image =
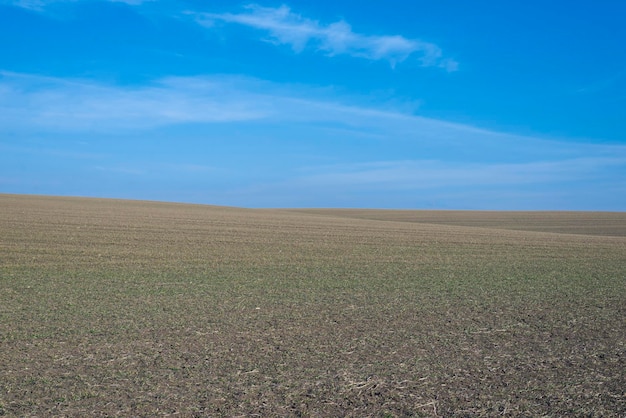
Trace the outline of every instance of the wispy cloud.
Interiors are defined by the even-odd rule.
[[[624,155],[624,147],[606,145],[570,144],[533,137],[508,134],[415,115],[382,101],[375,105],[368,96],[366,106],[359,103],[358,97],[344,98],[331,91],[309,89],[305,87],[273,83],[247,77],[232,76],[166,77],[141,86],[125,87],[77,79],[65,79],[0,71],[0,131],[108,134],[116,132],[131,133],[176,125],[237,123],[239,127],[261,125],[274,127],[273,135],[314,139],[324,137],[358,141],[366,138],[398,144],[406,148],[419,146],[423,158],[434,158],[443,151],[449,159],[486,158],[493,155],[499,161],[545,158],[573,159],[588,155]]]
[[[247,77],[228,76],[166,77],[141,86],[123,87],[86,80],[49,77],[0,71],[0,123],[5,128],[18,127],[26,130],[37,128],[67,131],[98,131],[150,129],[170,125],[193,123],[220,123],[254,121],[303,123],[326,123],[330,129],[341,127],[369,134],[383,133],[393,127],[394,134],[411,132],[430,137],[444,130],[450,134],[455,131],[473,135],[494,134],[477,128],[419,117],[383,104],[379,107],[366,107],[354,104],[354,99],[342,99],[329,92],[267,82]]]
[[[439,160],[374,161],[357,164],[351,163],[312,167],[291,178],[276,182],[257,183],[249,187],[233,190],[228,198],[236,204],[252,202],[259,206],[290,207],[316,207],[321,197],[329,207],[361,207],[363,201],[368,201],[367,207],[394,208],[447,208],[519,210],[528,209],[593,210],[602,207],[606,209],[623,210],[623,192],[626,188],[623,178],[614,176],[626,167],[626,154],[619,158],[603,157],[548,161],[532,161],[520,163],[479,163],[467,161],[454,162]],[[596,181],[601,187],[588,187],[588,181]],[[382,195],[385,199],[376,199]]]
[[[613,89],[616,85],[623,84],[624,79],[626,74],[626,70],[623,70],[612,76],[597,80],[586,85],[586,86],[579,88],[574,91],[575,94],[592,94],[601,92],[609,89]]]
[[[1,0],[0,4],[6,4],[19,7],[26,9],[39,11],[43,9],[46,4],[51,3],[43,0]]]
[[[0,72],[0,120],[6,128],[14,126],[76,131],[85,130],[114,130],[145,129],[181,123],[226,122],[263,118],[268,110],[255,104],[260,102],[253,94],[246,97],[228,95],[233,91],[227,83],[200,78],[165,78],[151,85],[129,88],[123,88],[86,81]]]
[[[146,171],[134,167],[116,166],[94,166],[93,169],[94,170],[107,173],[120,174],[128,176],[128,175],[133,176],[142,176],[146,174]]]
[[[556,146],[545,147],[543,140],[506,134],[414,115],[381,102],[378,106],[358,104],[358,98],[343,98],[332,92],[318,91],[300,86],[283,85],[245,77],[225,76],[199,77],[167,77],[143,86],[123,87],[76,79],[72,80],[24,74],[0,72],[0,132],[61,133],[87,133],[91,135],[128,134],[170,126],[202,124],[236,124],[239,129],[254,127],[273,130],[271,134],[275,139],[297,137],[304,141],[317,141],[321,138],[334,138],[338,140],[360,141],[366,139],[395,143],[405,148],[418,147],[429,157],[445,151],[449,158],[456,158],[455,154],[462,154],[462,158],[497,154],[501,158],[507,155],[533,155],[540,149],[543,155],[552,152],[559,154],[566,152]],[[206,129],[206,135],[215,135],[215,129]]]
[[[295,52],[301,52],[309,47],[325,53],[329,56],[348,55],[375,61],[382,60],[388,61],[392,67],[412,57],[426,67],[436,67],[452,72],[458,70],[458,63],[452,58],[444,57],[443,52],[436,44],[399,35],[368,35],[353,31],[352,26],[343,20],[327,24],[303,16],[294,12],[286,5],[274,8],[252,4],[245,7],[245,11],[241,13],[202,13],[194,11],[185,12],[195,17],[197,22],[206,27],[213,27],[217,21],[238,24],[265,31],[269,34],[269,42],[290,45]],[[0,0],[0,4],[6,4],[40,12],[46,11],[49,6],[61,3],[73,3],[94,1],[98,0]],[[156,0],[104,0],[113,3],[125,3],[131,5],[139,5]]]
[[[370,202],[371,192],[386,196],[385,202],[371,202],[368,206],[422,207],[430,201],[436,206],[453,206],[474,200],[477,207],[487,207],[467,194],[476,193],[492,198],[489,208],[520,208],[520,202],[499,203],[497,198],[510,192],[516,197],[539,193],[527,207],[535,207],[558,190],[572,202],[590,201],[590,207],[598,195],[606,195],[604,207],[623,208],[622,194],[609,191],[625,189],[626,145],[560,141],[498,132],[415,115],[381,102],[364,106],[353,96],[346,98],[331,92],[274,83],[243,77],[227,76],[162,78],[143,86],[125,87],[89,81],[0,72],[0,138],[14,138],[0,140],[0,177],[11,178],[2,172],[16,155],[28,153],[37,161],[42,157],[60,166],[60,161],[81,160],[115,184],[127,176],[147,182],[173,178],[172,187],[187,182],[202,182],[214,203],[277,206],[314,205],[319,197],[332,206],[352,206]],[[270,158],[282,165],[278,173],[274,168],[245,170],[217,157],[195,155],[198,144],[206,150],[215,146],[219,154],[233,159],[243,144],[270,146],[260,158]],[[101,145],[110,141],[137,152],[153,145],[162,147],[160,156],[187,143],[187,154],[174,162],[154,161],[137,156],[129,159],[112,148],[103,153]],[[217,187],[209,179],[237,177],[233,194]],[[79,148],[66,146],[68,141],[87,141]],[[19,169],[26,181],[36,174],[31,174],[29,170]],[[450,196],[465,196],[462,202],[443,197],[446,192]],[[344,200],[331,201],[327,196],[338,196]],[[568,202],[553,207],[572,208]],[[50,173],[62,184],[66,179]],[[27,146],[29,138],[33,138],[32,146]]]
[[[574,143],[498,132],[420,116],[381,103],[367,106],[360,105],[357,98],[343,98],[333,93],[236,76],[186,77],[167,77],[143,86],[123,87],[81,80],[71,80],[16,73],[0,72],[0,132],[99,134],[123,133],[130,135],[139,132],[180,125],[231,126],[219,129],[236,129],[238,137],[254,138],[262,129],[271,129],[272,138],[293,141],[297,138],[303,141],[333,140],[358,142],[367,140],[394,145],[399,151],[388,150],[391,156],[417,152],[421,160],[418,165],[407,163],[359,167],[354,165],[343,173],[334,173],[333,181],[355,179],[376,182],[386,178],[414,178],[413,173],[428,174],[429,161],[437,160],[444,155],[447,161],[468,161],[503,164],[507,166],[493,166],[494,171],[481,171],[467,167],[468,172],[457,172],[455,166],[448,167],[444,172],[462,178],[474,178],[480,172],[485,181],[498,181],[497,171],[508,172],[510,182],[515,171],[519,181],[547,175],[551,161],[572,162],[569,167],[579,172],[584,166],[584,156],[607,162],[608,156],[626,160],[626,146],[604,144]],[[545,161],[534,166],[522,166],[526,171],[507,164],[521,161],[532,162]],[[217,130],[206,126],[202,132],[206,136],[218,137]],[[431,178],[443,178],[438,173]]]
[[[213,27],[216,21],[239,24],[266,31],[270,36],[270,41],[279,44],[286,44],[291,46],[295,52],[300,52],[310,46],[331,56],[346,54],[371,60],[387,60],[394,66],[413,55],[417,55],[422,65],[440,67],[448,71],[458,70],[458,64],[455,60],[443,57],[442,49],[435,44],[415,39],[409,39],[399,35],[368,35],[354,32],[349,24],[342,20],[329,24],[324,24],[295,13],[286,5],[274,8],[254,4],[246,6],[244,13],[196,13],[198,23],[208,27]]]
[[[147,161],[133,161],[133,164],[97,165],[92,166],[92,170],[117,174],[127,174],[135,176],[154,176],[158,175],[164,177],[192,175],[201,175],[216,172],[216,168],[211,166],[189,163],[145,162]]]
[[[303,185],[325,188],[350,188],[362,186],[379,188],[387,190],[419,190],[437,188],[472,186],[478,185],[487,186],[535,185],[552,183],[581,181],[612,167],[626,167],[626,153],[618,157],[605,156],[588,158],[565,159],[550,161],[533,161],[517,163],[479,163],[467,161],[451,162],[436,160],[412,160],[372,162],[357,164],[345,164],[333,166],[315,167],[311,172],[300,177],[297,181]]]
[[[42,11],[49,5],[60,3],[75,3],[81,1],[97,1],[95,0],[0,0],[0,4],[7,4],[31,10],[36,11]],[[155,0],[104,0],[107,1],[117,3],[125,3],[131,5],[138,5],[146,2],[157,1]]]

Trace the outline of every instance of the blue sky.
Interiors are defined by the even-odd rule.
[[[343,0],[260,2],[137,0],[0,0],[0,192],[91,196],[176,201],[252,207],[338,207],[470,209],[626,210],[626,1],[404,1],[367,2]]]

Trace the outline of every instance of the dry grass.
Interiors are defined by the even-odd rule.
[[[626,214],[510,213],[252,210],[206,206],[108,200],[0,195],[0,414],[11,416],[146,416],[180,414],[186,416],[626,416],[625,378],[626,250]]]

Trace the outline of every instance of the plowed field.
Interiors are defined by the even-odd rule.
[[[13,416],[370,416],[626,416],[626,213],[377,211],[357,210],[265,210],[118,200],[0,195],[0,415]]]

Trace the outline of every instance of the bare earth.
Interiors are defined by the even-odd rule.
[[[444,416],[581,416],[614,417],[626,415],[626,213],[398,211],[358,210],[262,210],[119,200],[0,195],[0,416],[353,416],[357,417]]]

